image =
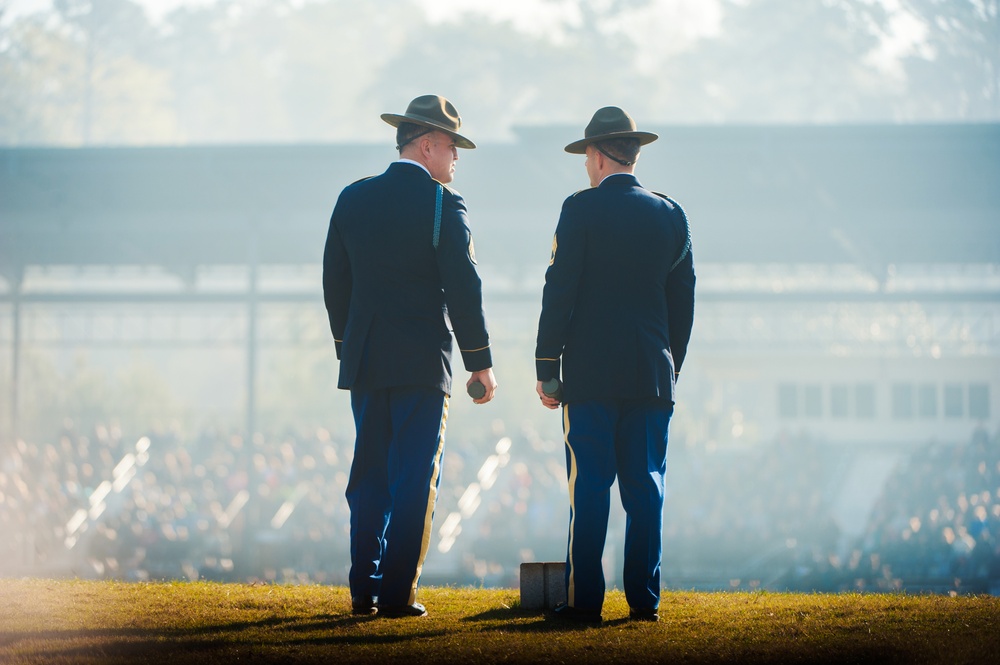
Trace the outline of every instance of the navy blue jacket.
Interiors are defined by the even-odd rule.
[[[324,257],[323,281],[325,302],[340,364],[339,388],[371,390],[396,386],[430,386],[451,394],[451,364],[452,342],[449,317],[468,372],[478,371],[492,366],[489,337],[482,305],[481,281],[477,271],[471,233],[463,197],[438,183],[418,165],[395,161],[383,174],[356,182],[342,191],[331,217]],[[433,245],[436,190],[443,186],[441,223],[438,247]]]
[[[659,397],[673,400],[675,378],[684,360],[693,322],[695,273],[690,249],[671,272],[671,268],[689,243],[685,219],[680,207],[642,187],[632,174],[615,174],[605,179],[599,186],[576,193],[564,202],[553,242],[552,257],[546,273],[536,349],[536,373],[539,381],[559,377],[561,361],[564,402],[607,399]]]

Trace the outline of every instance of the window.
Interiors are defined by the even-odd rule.
[[[831,385],[830,394],[830,413],[833,418],[846,418],[848,415],[849,405],[849,391],[847,385],[839,384]]]
[[[778,400],[779,416],[783,418],[794,418],[798,417],[798,398],[796,384],[779,384],[778,389]]]
[[[938,414],[938,403],[937,386],[932,384],[921,384],[917,390],[917,409],[918,415],[922,418],[936,418]]]
[[[822,414],[822,389],[820,385],[806,385],[803,387],[804,395],[804,416],[810,418],[819,418]]]
[[[875,384],[867,383],[855,385],[855,412],[857,417],[863,419],[873,419],[876,413],[875,396]]]
[[[990,418],[989,389],[989,384],[969,384],[969,417],[976,419],[986,419]]]
[[[951,418],[955,418],[962,417],[964,413],[963,402],[964,397],[962,384],[946,384],[944,387],[944,416]]]
[[[897,383],[892,385],[892,416],[896,419],[909,419],[914,417],[914,390],[912,384],[901,384]]]

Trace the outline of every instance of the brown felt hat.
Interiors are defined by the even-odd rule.
[[[442,131],[452,136],[455,140],[455,146],[473,150],[476,146],[472,141],[458,133],[461,126],[461,119],[455,106],[445,98],[437,95],[423,95],[410,102],[404,114],[383,113],[380,117],[387,123],[398,128],[401,123],[411,123]]]
[[[600,109],[596,112],[585,130],[585,138],[572,142],[564,148],[566,152],[574,154],[585,154],[587,145],[604,140],[623,138],[638,138],[640,145],[645,145],[658,139],[658,135],[650,132],[637,131],[635,122],[628,113],[619,107],[609,106]]]

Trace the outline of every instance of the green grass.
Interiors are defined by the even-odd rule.
[[[350,615],[348,591],[343,587],[251,585],[203,583],[131,583],[39,580],[0,580],[0,663],[225,663],[395,663],[615,663],[977,663],[996,662],[1000,651],[1000,598],[896,595],[666,592],[663,597],[659,624],[628,622],[627,605],[621,591],[608,592],[602,626],[585,628],[558,624],[541,613],[519,609],[518,591],[462,588],[421,588],[419,600],[427,605],[430,617],[391,620]]]

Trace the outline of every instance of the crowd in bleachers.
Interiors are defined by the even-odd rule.
[[[144,453],[137,452],[135,440],[108,426],[81,433],[67,425],[52,445],[23,443],[0,453],[0,553],[0,574],[68,575],[133,580],[156,579],[346,583],[349,560],[349,515],[344,497],[352,454],[352,441],[321,429],[245,439],[239,434],[208,429],[190,437],[169,430],[150,433]],[[854,449],[796,437],[739,449],[710,448],[674,440],[669,451],[664,530],[663,584],[675,588],[761,588],[799,590],[911,590],[1000,593],[1000,439],[979,429],[967,443],[918,445],[899,451],[899,466],[888,476],[866,524],[839,524],[834,505],[849,469]],[[438,545],[437,530],[449,514],[461,512],[459,502],[472,484],[480,483],[476,509],[465,511],[451,547],[431,550],[424,574],[427,582],[516,587],[521,561],[560,560],[565,552],[568,505],[563,446],[527,429],[513,436],[508,456],[487,484],[479,476],[490,442],[448,442],[431,547]],[[624,516],[615,501],[606,552],[610,585],[619,576]],[[115,489],[100,493],[101,484],[113,481]]]
[[[735,454],[711,455],[700,449],[677,449],[667,473],[670,490],[665,513],[664,577],[673,586],[724,588],[725,576],[731,588],[764,588],[806,591],[891,591],[895,590],[1000,594],[1000,439],[979,428],[968,442],[957,444],[922,444],[895,450],[898,462],[885,481],[864,524],[842,525],[833,506],[844,490],[855,447],[840,447],[806,439],[787,438]]]
[[[776,442],[735,450],[708,451],[679,444],[668,452],[667,491],[664,528],[664,577],[671,586],[742,587],[770,586],[790,566],[795,554],[809,547],[834,552],[841,532],[830,511],[834,476],[842,467],[839,450],[806,439],[784,438]]]
[[[80,508],[88,506],[88,497],[103,480],[109,478],[123,451],[121,432],[113,428],[97,427],[87,436],[78,436],[68,425],[55,438],[55,443],[36,444],[19,441],[10,449],[0,451],[0,526],[4,535],[0,540],[0,557],[12,568],[46,568],[59,565],[66,524]]]
[[[969,442],[957,446],[925,445],[910,455],[889,479],[873,511],[872,517],[846,568],[845,576],[857,579],[861,587],[882,590],[905,587],[939,591],[948,590],[1000,594],[1000,439],[978,429]]]

